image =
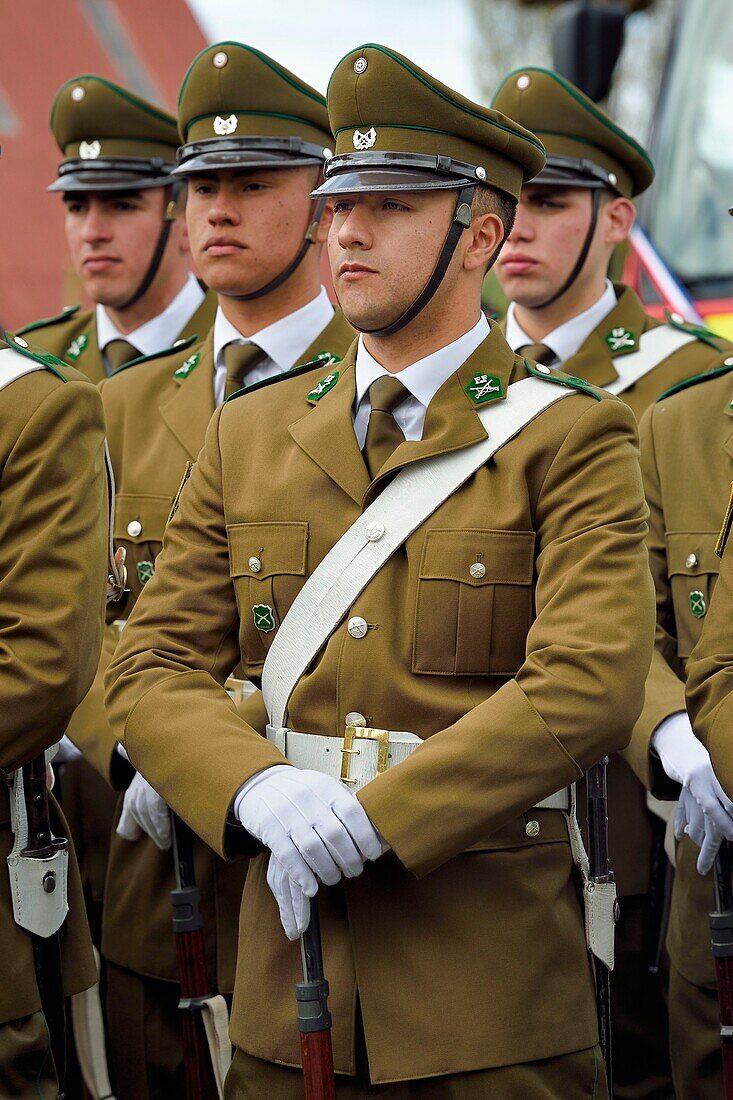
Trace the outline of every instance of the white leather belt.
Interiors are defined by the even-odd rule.
[[[299,768],[316,770],[344,782],[356,793],[379,774],[407,759],[423,740],[412,733],[357,726],[347,726],[345,738],[333,737],[304,733],[285,728],[276,729],[268,724],[267,739],[275,745],[291,764]],[[538,803],[532,809],[554,809],[569,812],[571,803],[569,788],[564,788]]]

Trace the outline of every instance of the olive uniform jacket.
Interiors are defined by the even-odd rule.
[[[21,356],[7,349],[0,359],[0,711],[0,775],[2,779],[61,739],[68,717],[91,683],[101,645],[107,565],[108,511],[103,451],[104,423],[101,401],[95,387],[75,370],[63,367],[63,375],[43,366],[6,384],[8,365]],[[26,1016],[40,1009],[30,935],[14,922],[6,860],[13,845],[8,788],[5,782],[0,783],[0,972],[0,1023]],[[69,913],[61,930],[64,988],[69,995],[95,984],[96,976],[77,867],[72,854],[69,865]],[[58,836],[69,832],[52,797],[52,828]]]
[[[60,315],[37,321],[18,330],[15,334],[30,340],[66,363],[74,366],[97,384],[108,376],[98,342],[95,310],[81,310],[79,305],[64,308]],[[208,290],[203,300],[179,334],[179,339],[204,338],[213,325],[217,306],[216,294]]]
[[[646,894],[650,886],[655,832],[661,832],[661,825],[648,810],[644,791],[635,778],[623,753],[611,759],[608,770],[609,836],[611,861],[620,896]],[[636,352],[640,335],[662,324],[644,311],[642,304],[632,289],[618,283],[616,287],[617,305],[586,340],[577,353],[562,365],[562,371],[582,378],[601,388],[607,387],[618,378],[612,359]],[[665,391],[682,381],[719,365],[725,356],[733,354],[733,345],[705,330],[688,325],[679,318],[669,318],[669,325],[699,337],[663,360],[651,371],[619,396],[632,410],[638,420],[649,406]],[[585,803],[582,789],[579,793],[580,805]],[[615,351],[611,345],[623,345]]]
[[[336,1070],[353,1074],[357,985],[373,1081],[386,1082],[530,1061],[590,1047],[597,1039],[593,983],[566,823],[561,811],[531,809],[542,798],[574,781],[603,754],[623,747],[639,712],[653,643],[653,597],[644,542],[646,519],[633,416],[622,403],[577,381],[577,389],[525,427],[420,526],[368,584],[292,692],[287,725],[305,732],[342,737],[347,713],[359,710],[371,726],[416,732],[424,741],[407,761],[374,779],[358,797],[392,850],[354,879],[320,893]],[[326,393],[312,373],[248,392],[219,409],[169,528],[156,574],[136,608],[107,676],[111,725],[140,770],[206,841],[223,855],[250,850],[244,830],[226,827],[233,796],[248,777],[285,759],[238,714],[221,684],[239,658],[248,677],[258,680],[273,633],[257,629],[252,608],[267,603],[277,626],[311,572],[398,468],[467,446],[487,436],[468,390],[490,374],[500,396],[528,371],[496,327],[439,390],[427,411],[422,441],[401,443],[371,485],[352,425],[355,343]],[[265,855],[251,862],[242,903],[231,1035],[236,1045],[263,1059],[299,1064],[293,985],[299,974],[299,946],[286,940],[266,880]],[[364,638],[351,637],[345,621],[356,614],[370,625]],[[469,571],[478,558],[486,566],[483,578]]]
[[[203,444],[207,425],[214,412],[213,333],[202,343],[138,361],[122,368],[100,386],[108,427],[108,439],[116,483],[114,545],[126,547],[129,593],[120,604],[110,604],[109,613],[118,621],[126,619],[154,567],[171,507],[188,463],[195,460]],[[147,835],[132,843],[112,833],[104,902],[102,950],[106,958],[139,974],[177,981],[179,975],[169,896],[174,885],[172,853],[160,851]],[[201,895],[212,981],[221,992],[233,989],[238,911],[246,865],[225,865],[201,842],[195,845],[197,880]],[[116,739],[107,722],[103,701],[103,676],[119,636],[119,629],[111,625],[105,634],[103,653],[94,686],[75,714],[69,734],[101,775],[119,789],[126,787],[133,771],[116,750]],[[341,358],[355,335],[339,312],[303,356],[304,361],[326,351]]]

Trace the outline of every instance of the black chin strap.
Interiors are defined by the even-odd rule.
[[[369,330],[357,327],[360,332],[371,335],[388,336],[400,330],[414,319],[425,307],[434,295],[443,279],[463,231],[471,226],[471,205],[475,187],[475,183],[462,187],[459,193],[452,221],[435,266],[424,288],[410,306],[395,320],[385,327]]]
[[[145,274],[141,282],[131,297],[123,304],[115,307],[116,310],[122,311],[137,303],[148,291],[158,273],[168,241],[172,226],[176,218],[176,212],[177,202],[183,185],[182,181],[174,181],[166,188],[167,196],[166,206],[163,223],[152,257]]]
[[[582,271],[589,252],[596,229],[600,205],[601,189],[594,189],[590,192],[592,197],[591,216],[588,230],[582,247],[575,265],[569,276],[563,285],[545,301],[537,305],[532,306],[532,310],[541,310],[554,303],[570,289]]]
[[[259,298],[268,294],[278,288],[289,279],[303,261],[311,245],[315,244],[317,231],[327,200],[327,196],[322,196],[313,201],[308,226],[301,247],[292,262],[278,275],[269,282],[257,290],[246,294],[233,294],[222,291],[217,292],[233,300],[247,301]]]

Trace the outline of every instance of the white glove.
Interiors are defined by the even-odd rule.
[[[294,939],[306,929],[309,917],[307,899],[315,895],[320,881],[331,886],[343,877],[356,877],[362,872],[365,860],[376,860],[386,847],[356,797],[337,780],[316,771],[277,764],[253,776],[244,784],[234,799],[233,811],[246,830],[269,848],[272,854],[268,871],[268,883],[278,903],[282,924],[289,938]]]
[[[136,772],[124,795],[122,812],[116,830],[117,834],[129,841],[136,841],[144,834],[148,835],[162,851],[170,849],[172,842],[170,811],[167,805],[142,775]]]
[[[733,840],[733,803],[726,795],[715,776],[707,750],[695,736],[686,713],[680,712],[662,722],[653,736],[652,743],[669,778],[681,784],[682,790],[675,819],[675,836],[680,839],[687,834],[701,849],[697,862],[699,874],[707,874],[711,869],[723,839]]]

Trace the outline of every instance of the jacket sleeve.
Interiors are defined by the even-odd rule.
[[[646,497],[650,512],[647,546],[656,599],[656,617],[655,646],[646,687],[644,707],[633,729],[631,741],[622,754],[644,786],[658,798],[678,798],[679,787],[668,779],[651,748],[652,737],[662,721],[674,714],[685,710],[684,683],[675,670],[680,666],[677,651],[677,631],[669,577],[666,547],[666,527],[659,471],[655,446],[656,408],[654,404],[644,415],[639,425],[642,474]]]
[[[227,829],[229,811],[234,795],[248,778],[270,765],[287,763],[280,752],[241,717],[223,685],[239,658],[238,631],[239,617],[233,584],[230,577],[227,532],[222,503],[219,438],[220,407],[209,426],[204,447],[181,495],[178,511],[166,530],[162,551],[156,561],[156,574],[146,585],[133,610],[107,674],[107,708],[114,736],[124,744],[133,763],[167,802],[211,847],[224,856],[260,850],[242,829]]]
[[[723,555],[718,579],[700,638],[688,661],[687,704],[694,731],[709,751],[715,773],[729,797],[733,795],[733,548],[729,540]]]
[[[0,512],[0,698],[3,710],[0,766],[7,771],[26,762],[59,739],[72,712],[91,684],[101,645],[107,571],[108,504],[103,452],[104,422],[100,397],[91,384],[71,381],[53,388],[40,402],[20,432],[2,469],[2,508]]]
[[[583,411],[567,434],[545,478],[536,509],[536,617],[528,633],[525,661],[516,676],[452,725],[428,738],[403,764],[376,777],[358,796],[371,819],[408,869],[420,877],[497,830],[553,792],[573,782],[604,755],[624,747],[642,707],[644,685],[653,649],[654,611],[652,585],[644,542],[647,512],[640,475],[635,421],[629,409],[615,400],[604,400]]]

